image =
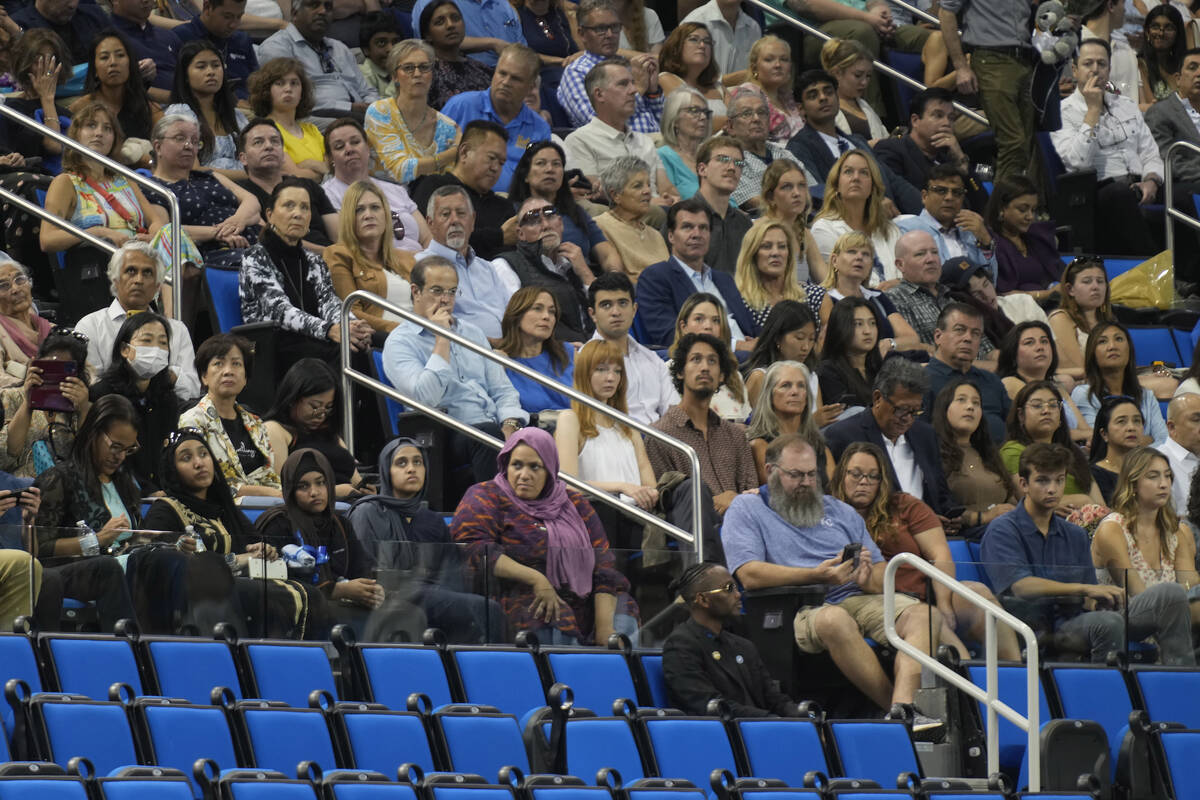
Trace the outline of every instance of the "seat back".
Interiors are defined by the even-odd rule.
[[[949,546],[952,559],[955,565],[955,577],[961,581],[972,581],[983,582],[982,570],[977,560],[972,558],[971,550],[967,541],[959,538],[948,538],[947,542]]]
[[[908,727],[904,722],[896,720],[870,720],[866,721],[836,721],[828,723],[829,741],[838,762],[838,773],[843,777],[875,781],[881,786],[895,786],[899,775],[906,772],[921,774],[920,766]]]
[[[1140,706],[1147,711],[1154,722],[1177,722],[1189,729],[1200,729],[1200,673],[1194,670],[1135,666],[1130,671],[1141,700]]]
[[[1027,746],[1027,734],[1005,719],[998,717],[1001,767],[1012,776],[1018,774]],[[1026,672],[1024,666],[999,666],[998,671],[998,699],[1023,715],[1027,707]],[[982,688],[986,688],[986,667],[982,664],[970,664],[967,668],[970,680]],[[1052,718],[1040,680],[1038,684],[1039,719],[1043,722]],[[978,707],[980,714],[986,725],[987,710],[981,702]]]
[[[1168,796],[1180,800],[1193,800],[1200,795],[1200,784],[1194,771],[1200,749],[1200,730],[1164,730],[1157,733],[1166,767],[1166,779],[1171,790]]]
[[[1100,666],[1080,665],[1057,665],[1048,667],[1046,673],[1052,683],[1064,718],[1094,720],[1103,727],[1110,745],[1114,769],[1122,737],[1122,731],[1128,724],[1129,716],[1133,709],[1124,675],[1120,669]]]
[[[43,685],[33,642],[28,636],[17,634],[0,634],[0,689],[11,679],[19,679],[25,682],[33,693],[43,692]],[[6,702],[0,702],[0,717],[6,730],[10,732],[14,730],[13,708]]]
[[[237,270],[204,269],[205,283],[216,325],[221,333],[227,333],[244,322],[240,305],[239,274]]]
[[[45,759],[66,767],[72,758],[82,756],[90,759],[98,774],[106,774],[120,767],[136,765],[138,761],[134,739],[125,705],[118,702],[80,700],[78,696],[44,694],[32,698],[30,703],[31,717],[45,750],[42,754]]]
[[[334,675],[323,645],[319,643],[268,642],[247,642],[240,645],[252,696],[260,699],[281,701],[297,708],[307,708],[309,695],[315,690],[325,690],[336,699],[338,695]]]
[[[380,412],[385,422],[384,430],[390,433],[390,437],[396,437],[399,433],[397,423],[397,418],[405,409],[404,405],[388,396],[379,393]],[[384,371],[382,350],[376,348],[371,351],[370,369],[373,377],[391,388],[393,385]]]
[[[436,648],[404,645],[390,646],[374,646],[366,645],[359,648],[367,699],[396,710],[406,709],[407,697],[415,691],[428,696],[435,708],[453,702],[450,683],[446,674],[441,654]]]
[[[429,800],[513,800],[513,792],[506,787],[489,785],[451,784],[435,784],[428,787],[427,791]]]
[[[624,783],[628,784],[645,777],[646,771],[633,729],[629,721],[623,718],[595,717],[575,717],[568,720],[566,730],[567,773],[580,777],[589,782],[593,781],[601,768],[608,767],[615,768],[620,774]]]
[[[0,800],[89,800],[85,785],[79,778],[66,776],[40,777],[19,776],[7,777],[0,777]]]
[[[503,766],[516,766],[526,774],[530,772],[529,761],[520,726],[516,717],[510,714],[448,711],[434,714],[434,723],[449,763],[444,765],[453,772],[477,774],[494,780]]]
[[[290,780],[247,771],[240,771],[234,775],[222,776],[220,783],[220,796],[225,800],[316,800],[317,794],[314,786],[307,781]]]
[[[115,683],[127,683],[137,696],[145,693],[131,641],[120,638],[64,634],[42,635],[39,640],[47,666],[48,677],[56,690],[64,693],[85,695],[95,700],[108,700],[110,687]]]
[[[1149,366],[1155,361],[1161,361],[1178,366],[1183,363],[1170,328],[1164,327],[1141,327],[1131,326],[1129,329],[1131,344],[1134,349],[1137,367]]]
[[[530,711],[546,704],[545,693],[533,652],[528,650],[513,648],[450,648],[467,703],[489,705],[521,718]]]
[[[709,777],[713,769],[725,769],[736,775],[742,774],[723,722],[715,718],[681,717],[645,717],[643,724],[647,740],[651,748],[657,773],[661,777],[687,780],[697,787],[709,787]]]
[[[670,704],[663,668],[662,657],[660,653],[641,653],[635,655],[636,661],[640,664],[651,700],[656,708],[669,708]]]
[[[301,761],[313,761],[325,772],[339,767],[325,713],[317,709],[282,708],[256,704],[252,701],[244,701],[238,708],[250,760],[255,767],[294,775]]]
[[[427,773],[437,769],[424,719],[419,714],[410,712],[354,711],[335,711],[338,725],[349,754],[353,760],[352,767],[359,770],[367,770],[394,777],[400,764],[414,763]]]
[[[236,699],[242,699],[242,690],[233,652],[225,642],[190,638],[164,638],[148,640],[143,639],[139,644],[144,655],[143,662],[147,667],[148,677],[153,691],[163,696],[184,699],[199,706],[211,703],[212,689],[216,687],[228,688]]]
[[[151,776],[139,777],[127,776],[100,778],[98,782],[105,800],[191,800],[194,796],[191,786],[184,776],[172,775],[170,776]]]
[[[418,795],[410,784],[389,782],[353,781],[348,780],[336,781],[326,780],[323,785],[325,797],[331,800],[419,800]]]
[[[192,767],[199,758],[212,759],[220,769],[229,769],[239,766],[233,737],[225,710],[213,706],[157,704],[137,704],[135,710],[148,747],[149,762],[161,767],[177,769],[184,773],[195,794],[199,797],[199,788],[194,782]]]
[[[599,714],[610,714],[614,700],[625,698],[638,702],[639,695],[625,655],[621,652],[590,649],[574,648],[568,650],[555,650],[544,653],[551,675],[551,681],[568,684],[573,691],[576,706],[590,709]]]
[[[753,777],[780,779],[791,786],[802,786],[805,773],[818,770],[827,776],[831,774],[817,724],[811,720],[797,719],[740,719],[735,723],[746,754],[749,773]]]

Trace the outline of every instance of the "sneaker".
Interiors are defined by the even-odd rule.
[[[927,733],[936,732],[946,725],[943,720],[918,713],[912,718],[911,724],[911,728],[914,733]]]

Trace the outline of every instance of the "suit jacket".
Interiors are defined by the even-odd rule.
[[[933,167],[943,162],[930,158],[923,153],[911,136],[890,137],[875,144],[874,150],[877,160],[883,165],[887,166],[894,174],[918,192],[923,188]],[[966,206],[979,213],[983,213],[988,199],[987,193],[972,180],[968,179],[967,184]]]
[[[938,513],[943,515],[958,504],[949,489],[943,469],[938,440],[933,428],[923,420],[917,419],[905,435],[923,475],[923,501]],[[825,428],[823,434],[835,460],[840,460],[843,452],[853,441],[866,441],[876,444],[887,456],[888,452],[882,432],[869,407],[861,413]],[[895,491],[900,491],[895,471],[889,459],[887,467]]]
[[[1165,161],[1168,147],[1174,142],[1181,140],[1200,146],[1200,132],[1185,109],[1176,92],[1154,103],[1143,115]],[[1181,149],[1174,154],[1173,159],[1172,176],[1178,183],[1200,185],[1200,160],[1194,152]]]
[[[648,346],[669,347],[673,341],[676,318],[686,299],[698,291],[694,283],[674,257],[648,267],[639,275],[637,289],[637,315],[644,327],[646,338],[642,343]],[[759,329],[738,290],[733,275],[710,268],[711,277],[725,303],[727,311],[732,315],[746,337],[758,336]]]
[[[726,701],[734,717],[793,716],[799,715],[796,703],[778,689],[753,643],[726,630],[716,636],[691,618],[672,630],[663,647],[663,670],[671,706],[691,715],[704,715],[710,700],[720,698]]]
[[[818,186],[810,187],[814,196],[823,195],[823,185],[836,160],[829,148],[816,130],[807,125],[788,141],[787,147],[822,183]],[[919,191],[893,173],[886,165],[875,159],[883,176],[885,193],[894,201],[902,213],[919,214],[923,207]],[[851,142],[855,148],[861,149],[869,153],[873,152],[867,141],[860,136],[839,134]]]

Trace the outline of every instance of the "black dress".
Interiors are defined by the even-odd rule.
[[[220,224],[236,212],[239,204],[235,195],[227,189],[210,172],[192,171],[187,179],[168,183],[156,178],[177,196],[183,225],[212,226]],[[240,267],[243,250],[231,248],[216,240],[196,244],[205,261],[205,266],[236,270]],[[252,246],[257,240],[259,232],[258,226],[250,226],[241,233]],[[151,193],[147,199],[161,205],[162,199]]]
[[[465,57],[459,61],[435,60],[429,96],[429,105],[439,111],[451,97],[464,92],[490,89],[493,69],[473,58]]]
[[[180,413],[178,401],[166,371],[153,377],[145,393],[139,392],[127,374],[127,367],[118,364],[116,369],[110,369],[103,377],[90,387],[89,394],[93,402],[108,394],[118,394],[127,398],[139,414],[138,435],[139,451],[129,458],[143,497],[156,492],[161,485],[158,474],[158,462],[164,440],[175,429]]]

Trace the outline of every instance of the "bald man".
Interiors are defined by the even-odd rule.
[[[1188,499],[1193,475],[1200,462],[1200,394],[1186,393],[1174,397],[1168,407],[1167,421],[1168,439],[1160,448],[1167,457],[1174,476],[1172,495],[1176,511],[1181,518],[1186,520],[1188,515]]]

